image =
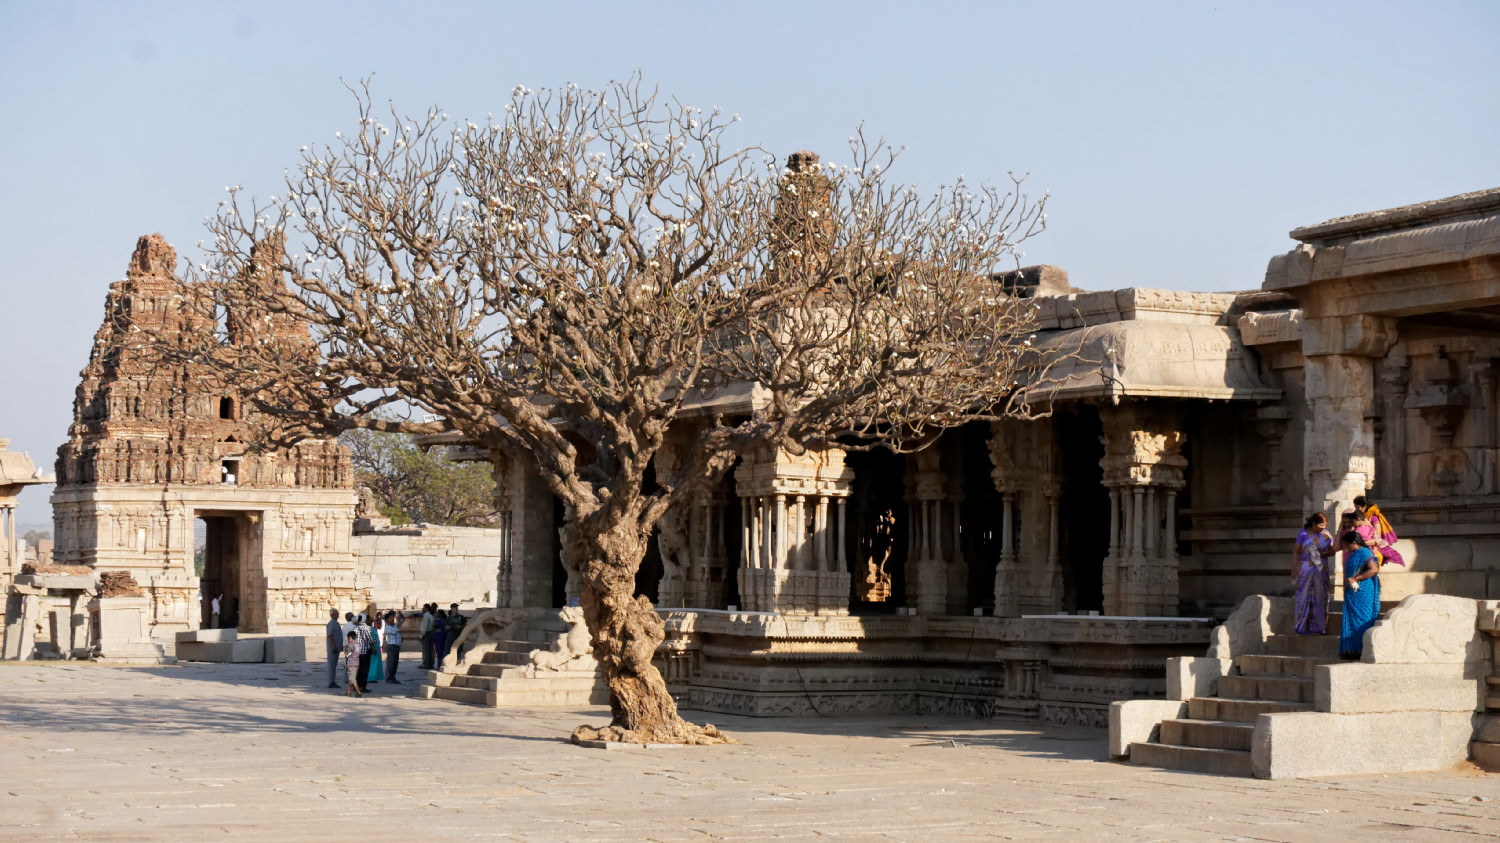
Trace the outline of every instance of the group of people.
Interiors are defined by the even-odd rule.
[[[328,654],[328,688],[337,688],[337,666],[342,661],[346,671],[345,696],[361,696],[369,691],[369,682],[383,680],[390,684],[401,684],[397,677],[402,641],[401,624],[406,620],[402,613],[395,611],[370,616],[346,612],[342,624],[337,609],[331,609],[326,631]]]
[[[1328,532],[1326,516],[1319,511],[1310,515],[1296,538],[1292,576],[1296,584],[1294,631],[1302,635],[1326,635],[1328,600],[1333,588],[1334,558],[1341,550],[1344,594],[1339,650],[1342,658],[1360,658],[1364,633],[1377,621],[1380,610],[1380,570],[1383,564],[1406,565],[1395,545],[1398,536],[1373,499],[1361,496],[1354,499],[1354,508],[1342,513],[1336,537]]]
[[[397,674],[403,640],[401,628],[407,617],[401,612],[391,610],[382,615],[346,612],[341,624],[338,609],[331,609],[326,629],[328,665],[328,688],[340,688],[337,677],[339,663],[344,664],[346,680],[344,684],[346,696],[361,696],[369,691],[369,682],[385,681],[390,684],[400,684]],[[441,669],[445,658],[467,622],[455,603],[445,612],[433,603],[423,606],[421,622],[422,669]]]
[[[447,611],[440,609],[436,603],[424,604],[420,629],[421,637],[422,669],[442,669],[444,660],[455,643],[467,622],[467,618],[459,611],[457,603],[452,603]]]

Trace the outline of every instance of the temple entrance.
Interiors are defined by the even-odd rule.
[[[1109,551],[1110,500],[1108,491],[1103,484],[1103,471],[1100,461],[1104,458],[1103,429],[1097,408],[1081,405],[1074,411],[1057,413],[1055,417],[1058,432],[1060,471],[1064,479],[1061,501],[1059,556],[1063,564],[1064,610],[1074,611],[1103,610],[1103,563]]]
[[[236,628],[239,623],[239,613],[244,601],[247,578],[245,569],[247,528],[243,514],[199,512],[195,521],[194,538],[194,569],[199,578],[200,628]],[[217,620],[214,611],[214,602],[217,597],[219,605]]]
[[[565,518],[565,507],[561,499],[552,495],[553,529],[547,533],[551,540],[551,551],[549,555],[552,561],[552,574],[551,583],[552,603],[553,607],[564,607],[568,604],[567,589],[568,574],[562,560],[562,551],[559,531],[563,526]]]
[[[988,457],[990,433],[989,424],[978,423],[965,426],[962,430],[963,442],[964,498],[960,506],[960,531],[962,555],[967,564],[967,606],[992,612],[995,604],[995,575],[1001,551],[1000,524],[994,514],[1002,511],[1003,500],[992,475],[993,464]]]
[[[720,486],[724,503],[721,509],[721,519],[724,557],[721,565],[709,570],[710,582],[720,600],[715,607],[739,606],[743,604],[739,588],[738,570],[743,564],[744,527],[741,500],[737,497],[733,481],[734,473],[730,470]]]
[[[905,457],[882,450],[866,452],[848,452],[845,463],[853,470],[854,482],[849,502],[850,530],[844,540],[851,578],[851,614],[892,614],[907,603],[906,573],[909,527],[908,509],[905,494]]]

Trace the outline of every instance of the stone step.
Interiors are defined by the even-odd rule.
[[[1130,763],[1176,770],[1193,771],[1245,777],[1252,776],[1251,755],[1249,751],[1203,748],[1165,744],[1135,743],[1130,746]]]
[[[479,664],[506,666],[511,666],[531,663],[529,654],[532,648],[521,651],[499,649],[485,653]]]
[[[1254,727],[1250,723],[1209,720],[1183,719],[1164,720],[1160,727],[1160,743],[1188,747],[1250,751]]]
[[[1267,640],[1266,649],[1269,654],[1334,659],[1338,657],[1339,636],[1334,634],[1320,636],[1274,635]]]
[[[1188,700],[1190,719],[1228,721],[1254,723],[1260,714],[1312,710],[1312,704],[1297,702],[1213,697],[1211,698],[1195,698]]]
[[[469,676],[480,676],[497,677],[501,675],[505,672],[521,666],[516,664],[498,663],[492,663],[487,662],[471,665],[467,668]]]
[[[1218,693],[1221,697],[1270,701],[1313,702],[1314,696],[1314,685],[1311,679],[1298,677],[1241,675],[1221,677],[1218,682]]]
[[[423,695],[429,698],[476,705],[490,705],[490,692],[484,690],[450,686],[446,687],[432,687],[432,693]],[[424,686],[425,691],[432,686]]]
[[[461,675],[453,678],[449,686],[489,691],[495,690],[497,679],[492,677]]]
[[[1473,763],[1489,772],[1500,772],[1500,743],[1494,743],[1475,741],[1470,743],[1470,752]]]
[[[1336,663],[1339,659],[1280,655],[1244,655],[1235,659],[1234,664],[1240,675],[1271,676],[1283,676],[1305,678],[1312,678],[1316,667],[1322,664]]]
[[[1337,637],[1342,623],[1342,611],[1338,608],[1331,608],[1327,615],[1325,628],[1327,633]],[[1289,619],[1285,627],[1274,630],[1275,635],[1292,637],[1296,635],[1292,625],[1294,620]]]

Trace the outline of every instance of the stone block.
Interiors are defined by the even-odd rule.
[[[1399,568],[1393,570],[1388,565],[1381,575],[1383,601],[1400,600],[1419,594],[1444,595],[1460,595],[1467,598],[1479,598],[1485,596],[1487,576],[1484,570],[1437,571],[1416,570],[1401,572]]]
[[[1381,663],[1414,663],[1419,664],[1480,662],[1485,660],[1484,636],[1476,628],[1478,606],[1475,600],[1443,594],[1420,594],[1405,598],[1397,608],[1370,630],[1367,639],[1370,660]]]
[[[1174,657],[1166,659],[1166,691],[1168,700],[1185,700],[1195,697],[1206,697],[1214,694],[1217,680],[1229,674],[1232,660],[1207,657]]]
[[[224,642],[179,642],[176,646],[176,656],[179,661],[195,661],[225,663],[256,663],[263,662],[265,652],[264,639],[244,639]]]
[[[453,539],[452,553],[459,556],[467,556],[491,558],[498,564],[500,553],[500,540],[498,536],[460,536]]]
[[[263,661],[268,663],[307,662],[307,639],[297,636],[271,636],[261,639],[264,643],[264,652]]]
[[[1477,675],[1477,666],[1466,670],[1474,676],[1465,677],[1466,668],[1461,665],[1436,665],[1348,663],[1318,666],[1314,672],[1315,708],[1319,711],[1345,714],[1360,713],[1439,711],[1473,712],[1483,707],[1483,678]]]
[[[1439,538],[1426,538],[1420,545],[1403,539],[1397,542],[1396,548],[1408,563],[1409,569],[1405,572],[1399,567],[1386,566],[1381,574],[1383,579],[1393,575],[1397,576],[1416,571],[1427,572],[1468,570],[1475,567],[1474,546],[1470,541]]]
[[[229,628],[225,629],[204,629],[180,631],[175,634],[175,642],[180,643],[219,643],[236,641],[238,637],[238,629]]]
[[[1109,710],[1108,743],[1111,757],[1127,757],[1130,753],[1130,745],[1134,743],[1147,743],[1154,737],[1161,721],[1187,716],[1187,703],[1177,700],[1138,699],[1111,702]]]
[[[1348,714],[1309,712],[1264,714],[1257,720],[1252,747],[1252,770],[1255,777],[1277,779],[1316,776],[1353,775],[1443,770],[1468,759],[1473,723],[1472,712],[1405,711],[1399,712]]]
[[[1500,744],[1500,713],[1479,716],[1473,740]]]

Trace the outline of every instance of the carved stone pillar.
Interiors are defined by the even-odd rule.
[[[1257,408],[1255,431],[1264,443],[1265,467],[1259,487],[1266,503],[1276,504],[1283,501],[1286,489],[1282,462],[1283,458],[1282,447],[1290,414],[1287,408],[1277,405],[1268,405]]]
[[[909,602],[915,602],[917,611],[924,615],[941,615],[947,612],[948,575],[940,513],[946,498],[946,477],[941,466],[941,452],[937,446],[931,446],[911,456],[916,468],[910,488],[909,508],[913,515],[914,546],[916,551],[908,568],[907,586]]]
[[[1482,405],[1474,417],[1482,422],[1476,426],[1475,447],[1478,455],[1477,462],[1481,476],[1478,485],[1478,493],[1484,495],[1494,494],[1496,479],[1494,460],[1495,446],[1493,423],[1495,416],[1495,394],[1496,390],[1494,360],[1485,359],[1472,363],[1469,367],[1470,374],[1477,387]]]
[[[798,454],[763,449],[746,455],[735,475],[737,494],[747,501],[756,501],[749,516],[747,559],[757,560],[739,570],[741,598],[748,610],[793,613],[843,614],[848,612],[849,575],[843,565],[843,499],[852,491],[852,470],[845,466],[842,449]],[[827,500],[839,500],[838,535],[834,535],[827,515]],[[838,567],[832,571],[823,561],[838,547]]]
[[[1175,494],[1182,486],[1186,460],[1181,454],[1183,438],[1169,417],[1140,407],[1126,406],[1104,413],[1104,482],[1123,509],[1123,514],[1112,514],[1112,523],[1122,526],[1124,537],[1115,543],[1103,566],[1105,615],[1167,616],[1175,614],[1178,596],[1175,520]]]
[[[518,579],[515,574],[512,550],[514,524],[512,479],[512,462],[495,448],[490,453],[492,476],[494,481],[493,504],[498,515],[500,534],[499,558],[497,567],[496,608],[518,608],[522,605]]]
[[[1304,383],[1309,415],[1304,443],[1304,465],[1307,495],[1304,501],[1304,511],[1322,511],[1336,524],[1339,510],[1357,496],[1365,494],[1373,484],[1375,471],[1373,422],[1366,414],[1374,395],[1374,360],[1384,357],[1397,338],[1394,320],[1366,315],[1309,318],[1303,320]]]

